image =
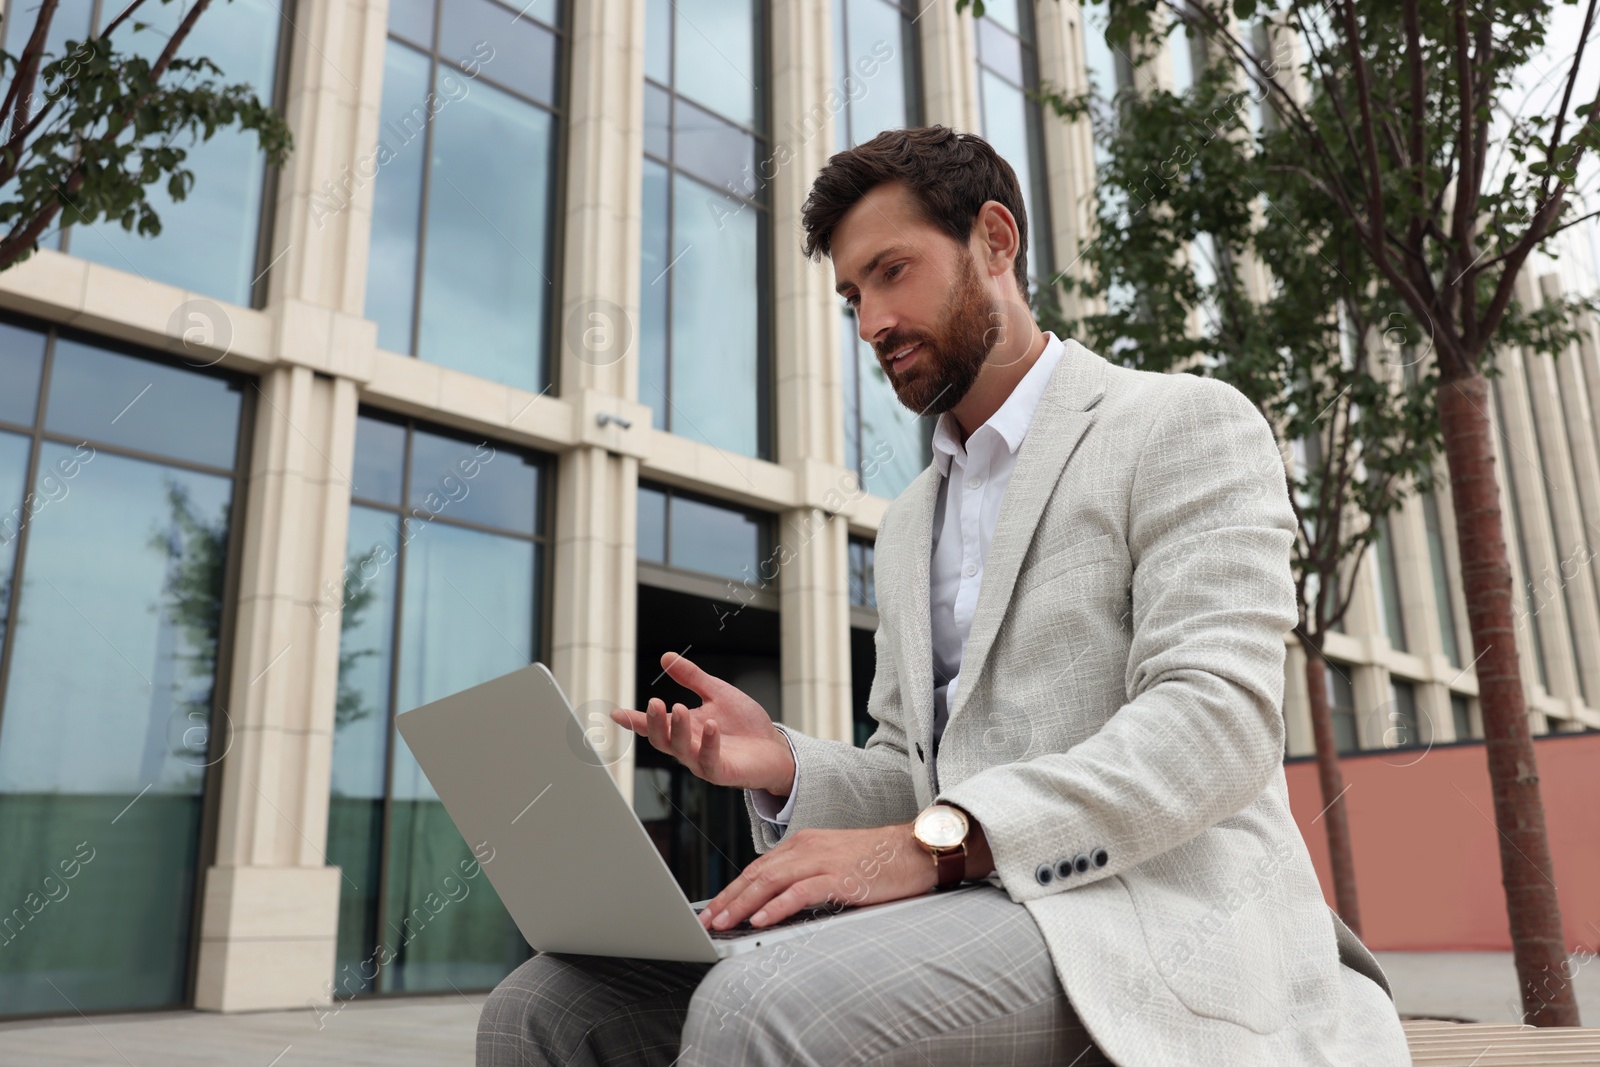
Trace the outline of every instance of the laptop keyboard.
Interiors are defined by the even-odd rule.
[[[708,928],[707,932],[713,940],[728,940],[771,931],[836,914],[842,909],[821,906],[814,908],[804,908],[785,919],[759,927],[754,927],[746,920],[726,929]],[[703,909],[696,908],[697,916]]]

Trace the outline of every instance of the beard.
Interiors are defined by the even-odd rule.
[[[933,333],[896,332],[875,350],[900,403],[920,416],[939,415],[955,406],[965,396],[983,368],[993,344],[994,307],[979,278],[970,254],[958,256],[959,270],[943,317]],[[898,372],[885,363],[891,354],[919,341],[923,345],[912,365]]]

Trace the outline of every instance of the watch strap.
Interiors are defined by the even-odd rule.
[[[934,853],[936,869],[936,889],[943,889],[956,884],[963,880],[966,864],[966,848],[964,843],[959,847]]]

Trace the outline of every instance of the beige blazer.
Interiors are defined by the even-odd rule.
[[[933,716],[928,565],[939,468],[931,463],[887,509],[876,541],[876,670],[868,704],[878,727],[863,749],[789,730],[804,779],[788,827],[862,828],[906,822],[935,799],[959,804],[982,823],[1003,889],[1035,917],[1063,987],[1097,1044],[1121,1065],[1409,1065],[1405,1038],[1378,963],[1327,906],[1289,805],[1283,768],[1285,635],[1298,618],[1289,561],[1295,526],[1279,450],[1267,422],[1238,390],[1217,380],[1123,369],[1069,340],[1019,452],[996,525],[963,662],[961,684],[930,774]],[[779,840],[751,806],[750,820],[758,853]]]

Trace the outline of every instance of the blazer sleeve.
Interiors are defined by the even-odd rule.
[[[969,811],[984,829],[1002,886],[1019,903],[1072,889],[1106,878],[1180,845],[1254,801],[1282,765],[1285,634],[1298,620],[1290,560],[1297,525],[1288,497],[1283,460],[1268,422],[1241,393],[1222,381],[1176,374],[1139,453],[1131,483],[1128,518],[1133,633],[1128,659],[1125,702],[1094,735],[1067,750],[985,769],[940,792],[938,798]],[[1038,868],[1083,853],[1099,865],[1069,878],[1041,879]],[[1042,713],[1068,714],[1061,691],[1041,689],[1027,702]]]
[[[915,791],[909,770],[902,698],[893,658],[881,618],[874,636],[876,663],[867,709],[879,725],[861,749],[846,742],[814,738],[788,726],[779,725],[793,746],[797,766],[795,804],[786,829],[819,828],[870,828],[911,821],[917,813]],[[743,791],[756,851],[760,854],[775,846],[784,835],[758,813],[748,790]]]

